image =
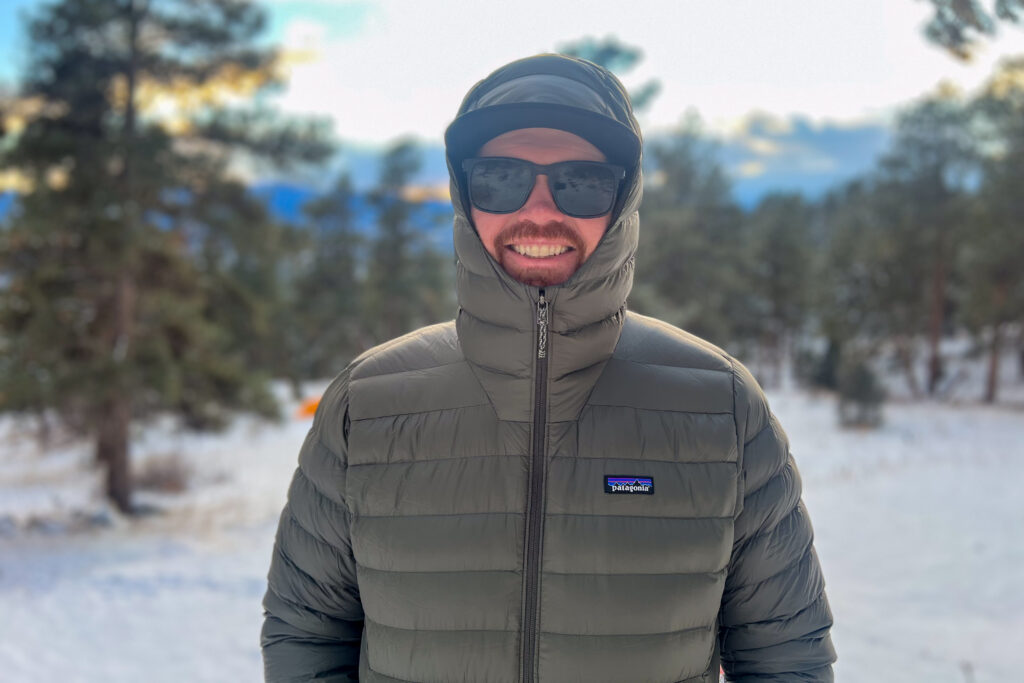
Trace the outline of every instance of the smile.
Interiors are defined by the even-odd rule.
[[[507,247],[519,254],[534,258],[544,258],[559,255],[571,250],[571,247],[563,245],[547,245],[525,244],[512,244]]]

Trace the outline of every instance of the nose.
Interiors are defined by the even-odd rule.
[[[555,203],[549,187],[547,175],[537,174],[534,185],[525,203],[519,212],[519,219],[530,220],[538,224],[554,221],[560,221],[566,218],[557,207]]]

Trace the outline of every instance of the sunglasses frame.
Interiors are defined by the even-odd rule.
[[[494,214],[510,214],[520,210],[526,203],[536,183],[537,176],[544,175],[547,180],[549,190],[556,206],[560,212],[568,216],[576,218],[594,218],[606,215],[614,208],[622,182],[626,174],[626,169],[621,166],[604,162],[584,160],[570,160],[544,165],[513,157],[475,157],[466,159],[462,163],[462,168],[465,173],[466,187],[470,202],[475,207],[481,211]],[[590,166],[597,166],[611,171],[616,182],[616,187],[613,193],[607,210],[596,214],[575,214],[564,210],[551,185],[551,176],[561,167],[580,164]],[[509,161],[521,164],[530,170],[532,174],[530,186],[519,205],[513,209],[505,211],[494,211],[483,208],[476,203],[472,189],[471,177],[473,168],[479,164],[488,161]]]

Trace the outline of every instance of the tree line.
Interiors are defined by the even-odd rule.
[[[58,428],[92,440],[111,498],[122,511],[132,511],[129,449],[132,425],[158,414],[174,414],[191,429],[221,428],[239,411],[279,415],[268,381],[329,378],[361,350],[425,324],[454,316],[452,255],[434,247],[429,232],[446,221],[431,206],[407,193],[423,153],[412,140],[398,141],[385,151],[375,188],[363,193],[342,173],[291,222],[275,217],[242,180],[241,169],[323,173],[336,146],[324,122],[281,118],[261,98],[284,82],[277,52],[259,42],[267,19],[259,6],[240,0],[58,0],[40,8],[27,25],[30,48],[18,95],[4,102],[0,171],[16,171],[24,182],[13,211],[0,227],[0,412],[33,416],[43,435]],[[637,282],[629,306],[665,319],[738,353],[757,352],[767,384],[777,379],[786,359],[814,341],[824,344],[810,364],[812,379],[832,387],[846,365],[884,352],[899,360],[912,382],[917,353],[927,353],[929,373],[913,391],[936,394],[943,383],[942,335],[966,328],[992,353],[988,400],[996,398],[999,350],[1013,343],[1006,332],[1024,319],[1024,248],[1019,188],[1024,177],[1024,96],[1019,62],[1007,64],[976,99],[940,92],[908,108],[898,122],[892,149],[873,171],[814,202],[785,193],[766,197],[750,212],[739,208],[710,141],[694,120],[648,145]],[[633,65],[625,47],[590,41],[575,45],[592,58]],[[374,227],[367,231],[355,207],[367,203]],[[636,92],[642,103],[658,93],[654,80]]]
[[[1024,59],[1005,61],[978,94],[967,98],[943,86],[904,109],[898,116],[890,148],[872,169],[813,202],[793,194],[769,194],[751,211],[743,212],[732,198],[725,172],[714,162],[713,150],[694,122],[647,150],[655,176],[645,192],[642,239],[633,305],[728,347],[765,359],[760,365],[770,384],[785,360],[815,342],[823,345],[803,368],[809,381],[834,389],[841,363],[883,359],[904,378],[911,396],[941,396],[952,381],[940,343],[958,331],[971,335],[977,350],[988,358],[983,400],[993,402],[998,396],[1001,358],[1015,346],[1024,377],[1024,88]]]
[[[279,376],[293,381],[334,374],[358,351],[419,325],[452,316],[446,261],[423,237],[422,205],[401,193],[420,164],[418,148],[407,141],[395,144],[384,156],[379,184],[369,197],[377,227],[369,236],[358,232],[351,211],[352,188],[345,176],[306,209],[303,226],[276,219],[243,181],[238,167],[283,173],[323,168],[336,147],[324,122],[284,119],[262,104],[262,95],[283,83],[277,51],[259,42],[267,20],[261,7],[241,0],[61,0],[41,7],[27,24],[29,55],[19,93],[4,104],[0,170],[16,171],[24,186],[0,232],[0,411],[36,417],[42,436],[58,427],[94,441],[96,461],[106,470],[108,495],[122,511],[132,511],[129,451],[131,425],[157,414],[175,414],[187,428],[223,428],[238,410],[276,417],[280,413],[268,381]]]

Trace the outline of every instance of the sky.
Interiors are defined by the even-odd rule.
[[[751,112],[761,111],[783,120],[797,114],[812,121],[857,123],[885,117],[892,108],[926,92],[944,78],[970,88],[981,82],[1001,56],[1024,52],[1024,29],[1006,29],[972,65],[965,65],[925,42],[919,30],[930,15],[930,4],[921,0],[729,0],[675,0],[671,2],[635,2],[627,13],[621,1],[558,2],[526,0],[509,3],[451,0],[442,3],[419,0],[376,3],[346,0],[272,0],[273,31],[286,46],[318,55],[318,59],[295,66],[285,106],[292,111],[331,114],[342,137],[379,143],[406,133],[437,141],[468,88],[501,64],[534,53],[553,50],[579,37],[612,35],[644,51],[643,62],[623,79],[629,86],[657,77],[663,88],[642,122],[652,130],[673,127],[689,107],[697,110],[713,129],[727,131],[741,125]]]
[[[331,118],[336,135],[352,153],[412,134],[429,147],[438,145],[466,90],[492,70],[513,59],[555,49],[581,37],[612,37],[643,50],[643,62],[621,78],[629,88],[657,78],[662,89],[640,121],[648,137],[678,126],[687,111],[698,112],[708,132],[725,141],[730,174],[739,179],[756,179],[786,171],[827,179],[845,173],[878,155],[895,110],[948,81],[967,91],[980,85],[1002,57],[1024,53],[1024,28],[1006,27],[967,65],[926,42],[920,31],[932,12],[925,0],[710,0],[634,1],[627,12],[621,0],[483,2],[479,0],[263,0],[270,16],[268,40],[285,48],[291,57],[289,86],[274,101],[285,113]],[[18,15],[40,4],[37,0],[1,0],[0,5],[0,85],[12,86],[22,63],[25,44]]]

